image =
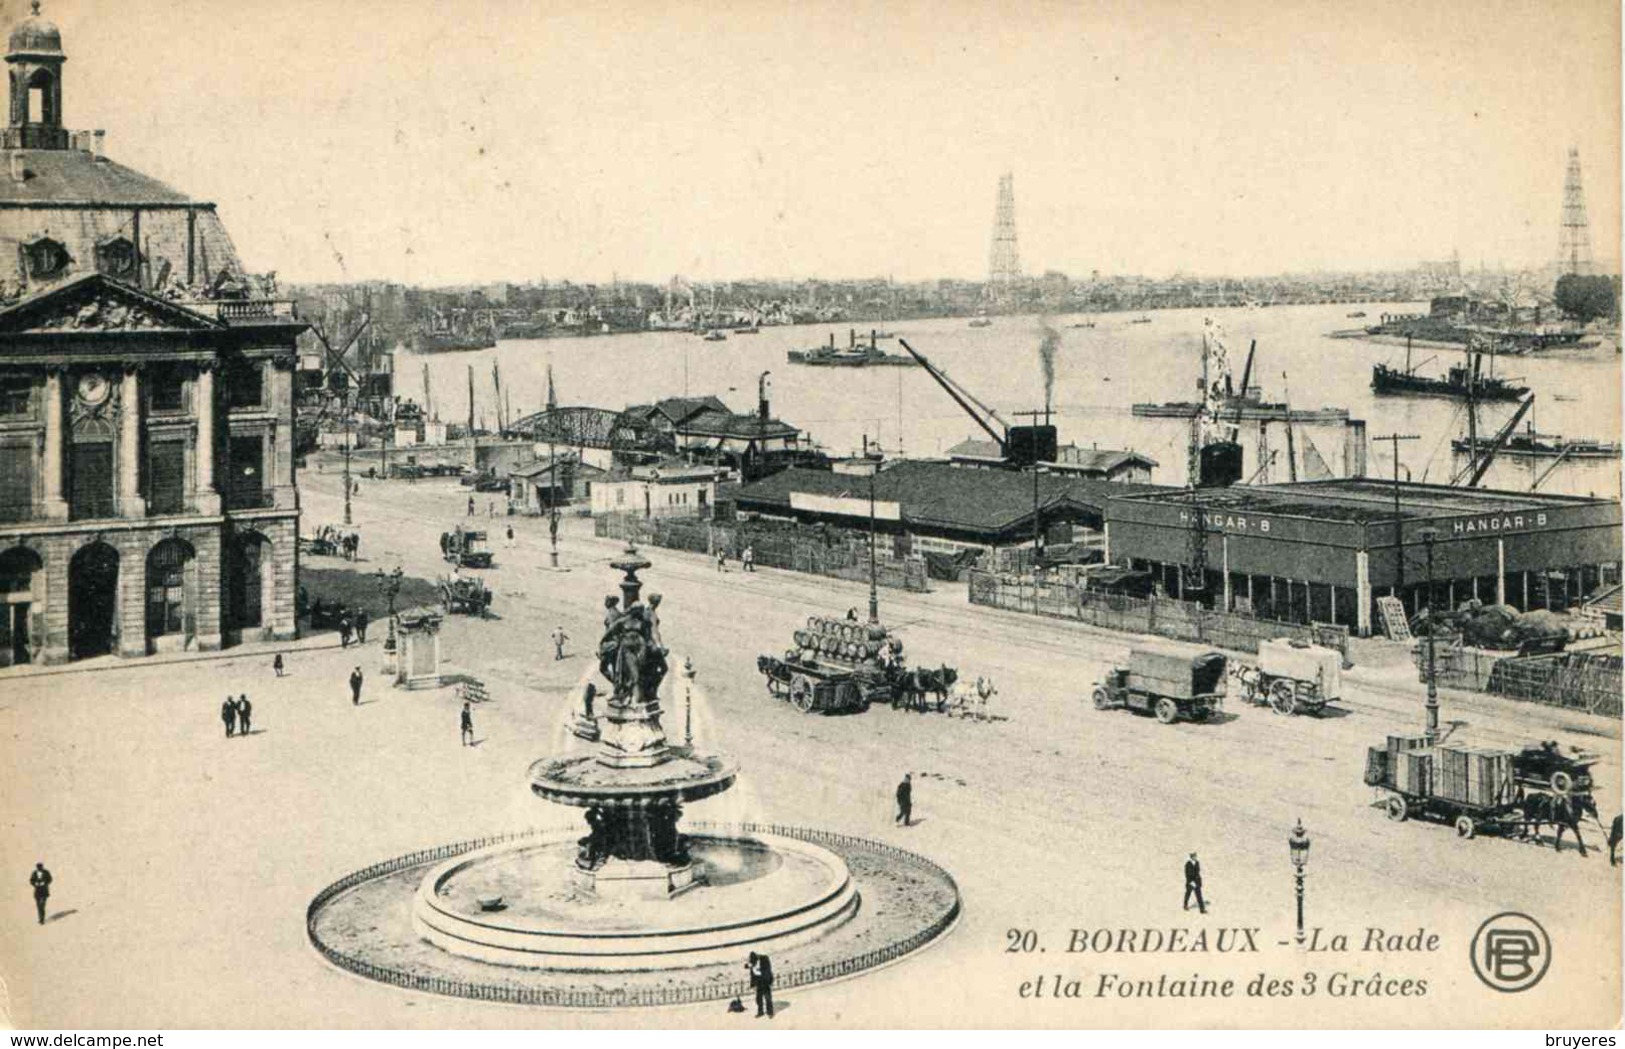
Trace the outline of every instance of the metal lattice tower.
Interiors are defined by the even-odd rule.
[[[1561,274],[1589,275],[1592,271],[1591,249],[1579,158],[1577,148],[1570,147],[1565,182],[1558,257],[1558,267]]]
[[[1013,189],[1013,174],[1006,173],[999,178],[998,195],[990,256],[989,282],[996,284],[1009,284],[1018,281],[1021,275],[1015,221]]]

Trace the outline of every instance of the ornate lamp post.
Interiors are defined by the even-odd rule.
[[[1310,849],[1311,842],[1299,817],[1289,839],[1289,853],[1294,872],[1296,900],[1296,942],[1300,948],[1305,945],[1304,899],[1304,872]]]
[[[1420,534],[1426,550],[1428,581],[1427,694],[1425,713],[1425,734],[1429,745],[1436,743],[1439,737],[1439,707],[1436,680],[1436,665],[1435,660],[1436,646],[1437,614],[1433,607],[1435,591],[1434,566],[1434,548],[1440,533],[1436,528],[1426,528]]]

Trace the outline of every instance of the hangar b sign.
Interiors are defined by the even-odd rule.
[[[1545,527],[1547,523],[1547,515],[1544,511],[1527,514],[1504,514],[1453,521],[1451,530],[1452,536],[1462,536]]]

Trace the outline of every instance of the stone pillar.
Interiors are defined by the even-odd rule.
[[[119,512],[121,516],[129,518],[142,518],[146,516],[145,500],[140,493],[141,459],[141,416],[139,372],[135,367],[126,367],[123,373],[120,396],[120,428],[118,442],[117,485]]]
[[[1373,597],[1369,579],[1369,555],[1367,551],[1361,550],[1356,553],[1356,630],[1359,637],[1369,637],[1371,630],[1371,617]]]
[[[217,407],[214,386],[215,362],[210,361],[200,368],[196,381],[196,448],[194,458],[196,472],[195,495],[197,512],[201,514],[217,514],[221,512],[221,498],[215,486],[214,471],[216,460],[215,420]]]
[[[127,533],[115,543],[119,556],[117,615],[118,625],[117,652],[122,657],[138,657],[149,654],[146,632],[146,555],[150,544],[138,533]]]
[[[1233,609],[1232,594],[1232,586],[1228,553],[1228,535],[1221,535],[1221,555],[1223,579],[1223,602],[1222,611],[1228,613]]]
[[[214,526],[187,536],[195,551],[194,565],[197,575],[196,602],[194,606],[196,648],[201,651],[217,651],[223,646],[223,572],[225,555],[222,526]]]
[[[41,661],[47,665],[66,664],[70,659],[68,643],[69,631],[68,603],[69,599],[69,566],[77,535],[58,535],[45,538],[40,549],[44,562],[45,584],[43,651]]]
[[[69,507],[63,491],[64,435],[62,372],[52,369],[46,373],[45,390],[45,425],[43,463],[44,492],[43,515],[46,519],[64,521],[69,518]]]
[[[1496,591],[1496,604],[1501,605],[1506,605],[1506,569],[1504,539],[1497,538],[1497,568]]]

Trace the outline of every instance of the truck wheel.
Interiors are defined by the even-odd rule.
[[[1178,706],[1172,698],[1163,697],[1156,702],[1154,709],[1155,715],[1158,721],[1164,724],[1172,724],[1178,719],[1179,713]]]
[[[1463,814],[1457,818],[1454,825],[1457,836],[1463,839],[1472,839],[1475,835],[1477,827],[1472,817]]]
[[[1092,697],[1094,707],[1098,710],[1104,710],[1108,709],[1112,706],[1110,694],[1105,687],[1096,687],[1093,692]]]
[[[1403,822],[1409,814],[1406,799],[1398,794],[1390,796],[1387,800],[1385,807],[1386,814],[1389,819],[1396,822]]]
[[[1278,680],[1272,684],[1270,691],[1270,703],[1275,712],[1282,715],[1293,715],[1297,709],[1297,702],[1292,682],[1284,680]]]
[[[1551,789],[1559,795],[1568,795],[1573,787],[1573,778],[1567,771],[1556,771],[1551,774],[1550,781]]]

